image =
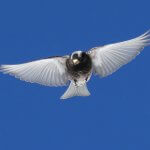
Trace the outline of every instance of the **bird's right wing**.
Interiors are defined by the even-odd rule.
[[[112,44],[106,45],[101,47],[97,47],[92,49],[88,52],[92,59],[93,65],[93,71],[97,74],[98,74],[102,77],[104,77],[111,74],[120,68],[120,67],[129,62],[138,55],[143,48],[148,45],[150,45],[150,31],[149,31],[144,34],[136,38],[130,40]]]
[[[67,74],[66,61],[67,57],[50,57],[52,58],[43,59],[26,63],[22,64],[12,65],[1,65],[0,67],[0,71],[1,71],[7,74],[7,73],[16,77],[22,80],[33,83],[38,83],[43,85],[52,86],[62,86],[66,84],[69,79],[68,72]]]

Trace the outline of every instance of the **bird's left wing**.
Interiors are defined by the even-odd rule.
[[[38,83],[43,85],[52,86],[62,86],[66,84],[68,80],[68,74],[66,68],[66,62],[67,56],[65,57],[53,57],[30,62],[22,64],[12,65],[1,65],[0,67],[0,71],[7,73],[14,76],[19,79],[24,80],[28,82],[34,83]]]
[[[148,45],[150,45],[150,31],[149,31],[144,34],[136,38],[130,40],[112,44],[106,45],[107,46],[97,47],[92,49],[88,52],[92,59],[93,65],[93,71],[97,74],[98,74],[102,77],[104,77],[111,74],[120,68],[120,67],[129,62],[138,55],[143,48]]]

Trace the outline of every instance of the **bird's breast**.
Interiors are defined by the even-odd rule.
[[[70,74],[74,76],[77,76],[86,74],[90,72],[91,72],[92,66],[92,62],[90,58],[86,58],[86,59],[80,61],[80,63],[76,65],[73,63],[71,59],[68,59],[66,62],[67,69],[69,73]]]

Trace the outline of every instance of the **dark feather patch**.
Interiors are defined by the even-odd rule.
[[[82,54],[80,58],[78,58],[80,62],[79,64],[75,65],[73,63],[71,59],[67,59],[66,64],[68,72],[72,77],[78,77],[78,76],[87,74],[91,71],[92,67],[92,63],[91,59],[89,55],[85,53]]]

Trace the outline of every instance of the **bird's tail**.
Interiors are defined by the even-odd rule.
[[[71,82],[67,90],[61,97],[61,99],[65,99],[70,98],[76,96],[89,96],[90,94],[90,93],[87,88],[86,83],[84,85],[80,86],[76,86],[72,83],[74,82]]]

